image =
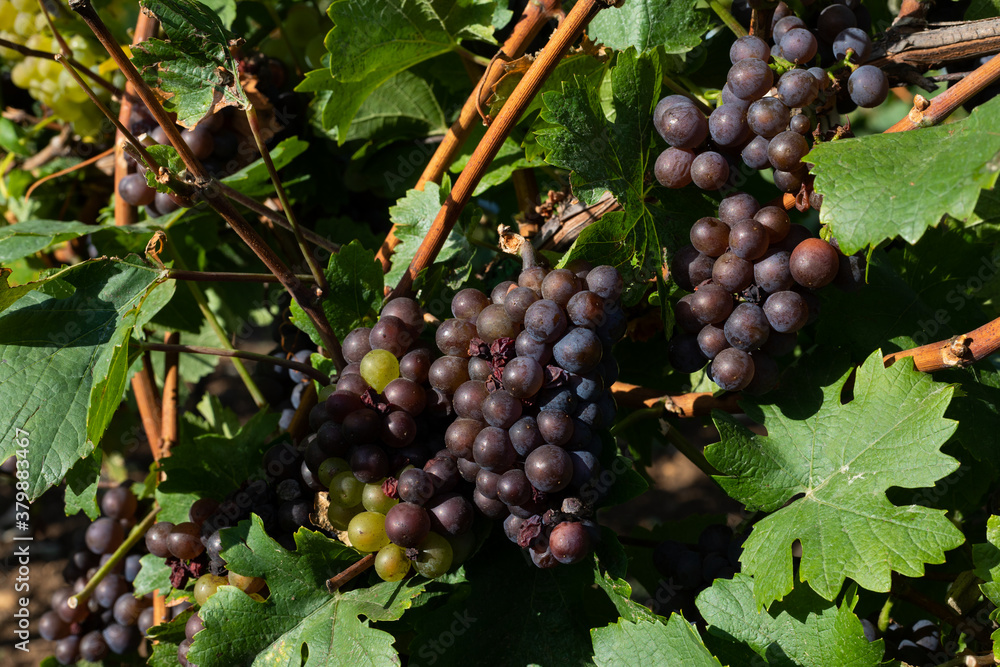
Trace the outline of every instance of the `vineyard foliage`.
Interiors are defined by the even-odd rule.
[[[100,516],[101,479],[132,479],[135,495],[159,508],[158,522],[186,523],[193,503],[206,498],[225,503],[269,472],[266,456],[276,445],[299,442],[309,413],[278,419],[285,396],[264,361],[248,361],[234,400],[205,390],[222,365],[216,357],[182,352],[176,440],[168,456],[144,467],[150,451],[135,380],[144,373],[162,388],[167,353],[152,346],[174,332],[185,346],[246,349],[261,330],[278,346],[298,335],[297,357],[336,382],[344,376],[311,314],[272,282],[190,281],[177,273],[261,273],[267,269],[209,204],[220,192],[275,204],[280,199],[243,116],[252,108],[262,121],[271,158],[300,224],[326,242],[304,241],[326,285],[316,304],[338,341],[379,321],[386,296],[415,265],[413,294],[432,323],[421,337],[434,347],[434,328],[452,316],[452,298],[463,288],[491,289],[522,274],[522,257],[499,252],[498,224],[534,231],[538,256],[554,268],[611,265],[624,278],[621,309],[630,324],[615,346],[617,421],[594,429],[602,472],[589,482],[600,538],[583,562],[541,569],[504,534],[506,523],[477,518],[472,556],[442,576],[384,581],[369,568],[331,592],[326,582],[366,556],[319,520],[282,539],[257,512],[222,531],[219,556],[230,573],[266,579],[266,597],[223,585],[207,601],[150,629],[143,658],[131,648],[126,664],[183,665],[797,665],[944,664],[960,653],[988,655],[1000,617],[1000,518],[996,517],[1000,442],[1000,364],[995,354],[933,372],[905,355],[886,366],[883,356],[963,335],[995,320],[973,343],[999,346],[1000,200],[994,189],[1000,164],[1000,99],[991,98],[932,127],[882,133],[911,110],[914,94],[939,96],[908,85],[891,70],[889,99],[874,109],[823,110],[844,124],[810,133],[809,178],[789,212],[793,222],[865,261],[861,289],[808,291],[822,312],[799,332],[796,351],[779,359],[780,381],[775,391],[729,399],[705,370],[676,371],[667,360],[668,341],[685,335],[675,263],[697,219],[717,215],[722,195],[747,191],[763,204],[783,201],[770,170],[731,168],[729,189],[665,188],[653,174],[665,144],[655,123],[659,100],[681,92],[709,110],[721,102],[741,1],[633,0],[600,9],[527,104],[430,263],[417,251],[476,163],[475,150],[504,105],[516,101],[527,72],[556,26],[554,13],[525,57],[490,59],[512,32],[525,3],[490,0],[335,0],[316,4],[261,0],[141,0],[163,32],[130,48],[131,62],[179,125],[190,130],[212,113],[241,119],[233,166],[206,190],[172,147],[151,148],[163,172],[146,171],[150,202],[131,225],[116,225],[111,177],[81,161],[110,146],[114,130],[67,132],[76,148],[40,164],[31,161],[55,135],[47,124],[0,120],[4,171],[0,201],[0,460],[17,455],[27,433],[26,471],[11,482],[31,502],[63,492],[66,515]],[[619,529],[623,517],[660,500],[651,466],[671,443],[704,470],[734,509],[738,563],[695,587],[678,553],[723,561],[698,535],[726,517],[699,514]],[[480,74],[497,66],[505,73],[480,99],[470,136],[437,181],[417,182]],[[148,553],[132,585],[138,596],[159,592],[169,604],[194,599],[195,575],[178,586],[177,565]],[[241,205],[243,215],[297,275],[311,274],[295,237]],[[566,242],[540,242],[569,204],[597,209],[610,198],[617,202]],[[711,432],[705,448],[685,442],[674,400],[694,392],[715,409],[691,418]],[[932,617],[939,648],[914,663],[893,630]],[[119,0],[94,4],[118,43],[128,44],[140,7]],[[841,4],[867,11],[876,41],[892,26],[896,3],[858,0]],[[1000,19],[997,3],[972,1],[965,12],[936,20]],[[62,6],[57,25],[91,40],[87,26]],[[668,400],[644,404],[620,390],[626,383]],[[391,225],[398,242],[387,267],[378,252]],[[830,2],[788,3],[810,21]],[[300,395],[329,396],[327,383],[305,379]],[[177,655],[195,611],[205,628]],[[121,88],[126,81],[109,60],[97,69]],[[157,208],[169,195],[193,206]]]

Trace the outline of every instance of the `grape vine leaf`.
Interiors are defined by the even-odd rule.
[[[587,205],[594,204],[609,191],[625,210],[606,214],[596,223],[586,228],[563,258],[563,263],[579,258],[615,266],[625,278],[626,289],[623,298],[625,305],[635,305],[646,290],[649,280],[660,273],[671,238],[678,237],[681,219],[658,205],[647,203],[645,179],[651,167],[652,110],[659,97],[661,74],[659,59],[653,54],[638,54],[633,47],[619,54],[610,74],[614,120],[609,120],[603,108],[599,90],[579,76],[563,83],[563,90],[545,94],[540,126],[535,131],[547,163],[572,171],[571,182],[574,195]]]
[[[71,516],[82,510],[91,520],[95,520],[101,515],[96,499],[97,492],[100,480],[103,451],[96,447],[92,453],[76,462],[66,475],[64,497],[66,515]]]
[[[407,271],[410,263],[420,244],[430,229],[450,188],[448,184],[443,187],[429,181],[422,191],[412,189],[389,210],[390,219],[397,227],[395,233],[400,242],[393,254],[392,268],[385,276],[385,282],[390,285],[397,284],[403,273]],[[469,244],[457,226],[450,233],[441,251],[435,259],[435,263],[445,262],[464,250],[469,250]]]
[[[248,196],[258,198],[269,196],[275,191],[262,158],[221,179],[223,183]],[[276,170],[280,171],[308,149],[309,144],[298,137],[291,137],[282,141],[270,150],[270,156]],[[286,185],[290,182],[285,180]]]
[[[375,3],[364,0],[338,0],[329,6],[328,15],[335,25],[324,41],[330,55],[329,78],[317,72],[310,72],[300,90],[314,90],[319,86],[330,91],[324,111],[324,126],[338,128],[338,141],[345,141],[350,126],[363,102],[386,81],[409,68],[433,57],[459,49],[461,40],[472,39],[493,43],[492,26],[495,14],[499,17],[497,0],[385,0]]]
[[[325,581],[359,559],[356,551],[318,533],[302,528],[295,535],[296,551],[287,551],[266,535],[260,518],[254,515],[251,522],[242,522],[238,527],[223,531],[223,557],[230,569],[244,575],[265,577],[270,593],[266,601],[257,602],[235,587],[221,587],[200,610],[206,628],[196,636],[189,655],[190,662],[206,667],[240,665],[302,664],[306,667],[321,665],[399,665],[391,634],[372,627],[372,623],[399,619],[423,591],[427,580],[418,576],[398,582],[385,582],[347,592],[327,593]]]
[[[592,654],[586,612],[597,607],[596,599],[590,606],[584,596],[594,584],[594,569],[583,564],[542,570],[535,567],[519,549],[513,547],[502,533],[495,530],[474,558],[464,564],[468,582],[442,606],[415,620],[416,635],[408,647],[412,665],[433,665],[437,667],[467,667],[470,663],[469,656],[480,655],[485,647],[503,647],[502,654],[491,654],[489,664],[501,667],[528,665],[588,665]]]
[[[208,113],[229,106],[246,109],[250,103],[239,81],[238,67],[229,47],[233,36],[224,26],[215,10],[195,0],[141,0],[141,6],[157,17],[169,40],[150,39],[132,47],[132,61],[147,83],[163,92],[163,105],[166,110],[177,114],[177,122],[185,127],[193,127]]]
[[[31,283],[20,285],[11,286],[9,283],[9,277],[12,273],[12,269],[4,267],[0,267],[0,314],[25,294],[33,290],[34,288]]]
[[[148,636],[152,641],[152,652],[148,664],[152,667],[181,667],[177,656],[178,645],[186,639],[185,626],[194,611],[184,611],[177,617],[150,628]],[[165,588],[169,590],[169,580]]]
[[[0,314],[0,392],[6,399],[0,403],[0,423],[3,427],[0,451],[4,459],[14,453],[14,429],[28,431],[30,470],[26,492],[33,501],[52,485],[60,482],[78,461],[92,452],[118,406],[125,388],[128,368],[127,342],[134,327],[141,327],[167,301],[174,288],[173,280],[156,290],[163,278],[162,271],[146,266],[137,258],[90,260],[50,275],[44,280],[55,280],[76,290],[61,299],[36,289],[27,293]]]
[[[304,84],[300,90],[316,89],[316,97],[311,106],[314,121],[330,139],[336,139],[342,144],[348,141],[363,140],[378,148],[397,140],[444,133],[448,126],[442,109],[429,82],[411,71],[403,71],[390,78],[373,90],[360,106],[345,134],[336,124],[337,112],[342,101],[335,92],[336,84],[328,70],[310,71],[311,79],[307,88]]]
[[[732,580],[716,579],[712,586],[698,596],[696,604],[708,625],[706,643],[723,661],[733,665],[765,664],[773,666],[826,667],[830,665],[841,667],[871,667],[881,664],[884,650],[883,640],[868,643],[860,619],[852,612],[857,602],[856,589],[851,588],[839,606],[824,599],[806,586],[799,586],[781,602],[766,610],[759,609],[754,596],[754,582],[748,575],[737,573]]]
[[[383,297],[384,279],[381,264],[375,260],[375,252],[363,248],[359,242],[354,241],[340,248],[340,252],[332,255],[325,273],[329,287],[327,295],[321,304],[335,335],[341,340],[356,327],[369,326],[376,321]],[[291,308],[291,322],[308,334],[317,345],[323,344],[312,323],[298,304],[293,301]]]
[[[1000,16],[1000,0],[972,0],[965,12],[964,20],[968,21],[990,18]]]
[[[995,129],[1000,123],[1000,98],[975,108],[968,118],[949,124],[906,132],[873,135],[818,144],[809,152],[809,162],[814,163],[815,189],[824,196],[820,220],[831,227],[845,253],[849,254],[898,235],[911,244],[916,242],[928,228],[937,225],[946,214],[961,220],[972,216],[982,188],[991,188],[997,180],[997,155],[1000,150],[1000,135]]]
[[[712,23],[712,13],[707,7],[685,0],[630,0],[619,7],[611,7],[600,12],[591,22],[588,28],[588,36],[595,41],[618,50],[624,50],[632,46],[643,52],[659,46],[668,54],[679,54],[688,52],[701,44],[701,39]]]
[[[673,614],[666,623],[647,621],[634,622],[624,619],[608,626],[591,630],[595,655],[594,661],[598,667],[643,667],[647,665],[683,665],[687,667],[722,667],[720,663],[703,644],[696,630],[681,615]]]
[[[212,497],[219,501],[246,481],[263,478],[269,474],[274,475],[274,471],[265,470],[261,462],[264,452],[274,444],[268,439],[277,427],[280,415],[262,409],[233,434],[211,433],[198,436],[186,442],[179,442],[172,450],[172,456],[161,460],[161,469],[167,475],[157,488],[156,497],[164,511],[171,507],[170,496],[195,493]],[[163,520],[173,520],[173,515],[165,514]],[[187,505],[180,508],[186,513]]]
[[[40,219],[23,220],[17,224],[0,227],[0,262],[6,263],[48,249],[55,245],[90,234],[96,237],[106,236],[139,237],[151,236],[153,231],[142,225],[122,227],[112,227],[96,226],[73,221],[64,221]]]
[[[984,582],[979,586],[983,594],[996,606],[1000,607],[1000,516],[993,515],[989,518],[987,524],[986,543],[973,545],[973,558],[975,565],[975,575]],[[994,609],[991,613],[990,618],[995,621],[1000,620],[1000,609]],[[994,641],[1000,640],[1000,629],[994,631],[992,637]]]
[[[962,544],[962,534],[941,511],[915,506],[894,507],[884,495],[889,487],[924,488],[958,468],[958,461],[939,452],[958,424],[943,417],[955,389],[913,369],[912,359],[906,358],[884,369],[881,350],[874,353],[857,369],[853,400],[841,405],[841,395],[850,371],[822,389],[822,406],[806,408],[816,397],[807,392],[785,392],[776,403],[760,403],[747,399],[741,404],[750,418],[765,425],[769,436],[755,435],[731,416],[717,411],[713,416],[723,440],[705,449],[707,459],[724,474],[717,478],[723,489],[750,508],[774,512],[757,523],[745,543],[741,561],[744,572],[754,576],[754,592],[759,605],[767,606],[793,589],[792,543],[798,539],[803,550],[798,576],[826,599],[834,599],[848,576],[868,590],[889,591],[892,570],[908,576],[922,576],[924,563],[943,563],[945,552]]]

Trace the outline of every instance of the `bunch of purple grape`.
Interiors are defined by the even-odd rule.
[[[773,168],[774,183],[782,192],[797,193],[807,179],[807,168],[803,160],[811,148],[806,136],[819,130],[820,117],[836,103],[838,95],[846,91],[852,103],[866,108],[880,105],[888,95],[888,78],[879,68],[861,64],[871,53],[872,41],[849,6],[834,3],[816,16],[815,33],[803,20],[778,7],[773,26],[773,46],[756,36],[741,37],[730,47],[731,66],[720,94],[720,105],[707,117],[684,95],[670,95],[659,102],[654,111],[654,126],[670,147],[661,153],[654,164],[654,176],[663,187],[680,188],[692,183],[704,190],[718,190],[732,184],[734,174],[743,166],[756,170]],[[818,55],[834,71],[830,72],[818,66],[808,67]],[[851,110],[841,102],[840,111]]]
[[[675,369],[687,373],[698,371],[710,361],[709,375],[723,390],[765,393],[776,385],[779,371],[774,358],[790,353],[796,345],[797,331],[817,318],[820,304],[812,291],[834,282],[843,289],[854,290],[864,283],[864,257],[859,255],[844,257],[835,245],[814,237],[804,226],[792,224],[785,210],[775,206],[762,207],[750,194],[738,193],[721,200],[717,218],[708,217],[698,220],[690,230],[691,244],[679,250],[673,259],[672,274],[679,287],[694,292],[679,299],[674,312],[679,333],[668,344],[668,358]]]
[[[100,503],[103,516],[88,526],[80,549],[72,554],[62,574],[68,586],[55,591],[51,600],[51,608],[38,619],[38,630],[43,639],[55,641],[54,653],[56,660],[63,665],[75,664],[79,659],[95,662],[105,659],[109,654],[122,655],[134,652],[153,619],[152,596],[135,597],[132,584],[140,569],[141,548],[137,545],[136,552],[125,557],[98,585],[89,599],[72,609],[67,603],[70,597],[81,592],[88,582],[122,544],[128,531],[135,525],[139,503],[135,495],[124,485],[107,490]]]
[[[526,551],[538,568],[577,562],[586,556],[598,534],[590,518],[596,497],[590,485],[600,471],[598,460],[603,445],[598,430],[610,428],[617,410],[609,389],[619,373],[610,347],[623,336],[626,322],[619,303],[624,283],[616,268],[576,262],[569,267],[550,271],[536,265],[530,246],[524,246],[525,267],[516,282],[500,283],[489,296],[470,288],[457,293],[451,306],[455,318],[444,321],[435,336],[439,349],[447,355],[440,360],[459,369],[450,388],[457,418],[444,437],[463,479],[476,485],[471,498],[480,511],[491,519],[503,520],[506,535]]]

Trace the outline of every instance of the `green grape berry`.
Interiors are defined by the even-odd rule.
[[[385,581],[392,582],[401,580],[409,571],[412,563],[405,553],[405,549],[390,543],[379,550],[376,556],[375,563],[375,569],[380,578]]]
[[[217,576],[209,573],[201,576],[196,582],[194,588],[194,598],[199,605],[204,605],[210,596],[215,594],[220,586],[229,584],[227,577]]]
[[[339,473],[331,480],[329,497],[331,504],[336,504],[345,507],[352,507],[361,503],[364,488],[364,484],[356,479],[353,472],[349,470]]]
[[[391,498],[384,493],[382,487],[382,480],[374,483],[366,484],[363,491],[362,502],[365,508],[370,511],[379,513],[384,515],[394,506],[400,501],[397,499]]]
[[[348,529],[351,519],[364,510],[363,506],[359,504],[352,507],[344,507],[331,502],[328,507],[327,512],[327,517],[333,527],[338,530],[345,531]]]
[[[319,482],[325,487],[330,488],[334,478],[340,473],[350,470],[350,465],[344,458],[333,457],[323,461],[318,468],[317,475]]]
[[[365,552],[376,552],[390,543],[385,530],[385,516],[376,512],[365,511],[358,514],[350,521],[348,528],[348,536],[352,545],[360,551]]]
[[[389,350],[375,349],[365,354],[360,364],[360,373],[362,377],[376,392],[381,393],[390,382],[399,377],[399,361]]]
[[[424,539],[418,547],[419,555],[416,561],[413,561],[413,566],[418,573],[428,578],[436,578],[444,574],[450,569],[453,559],[453,548],[446,538],[431,531]]]

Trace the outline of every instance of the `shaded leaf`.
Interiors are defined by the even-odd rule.
[[[714,658],[702,642],[696,630],[681,615],[673,614],[666,623],[647,621],[634,622],[623,619],[611,625],[591,630],[595,654],[595,663],[600,667],[646,667],[650,665],[683,665],[687,667],[721,667],[721,663]]]

